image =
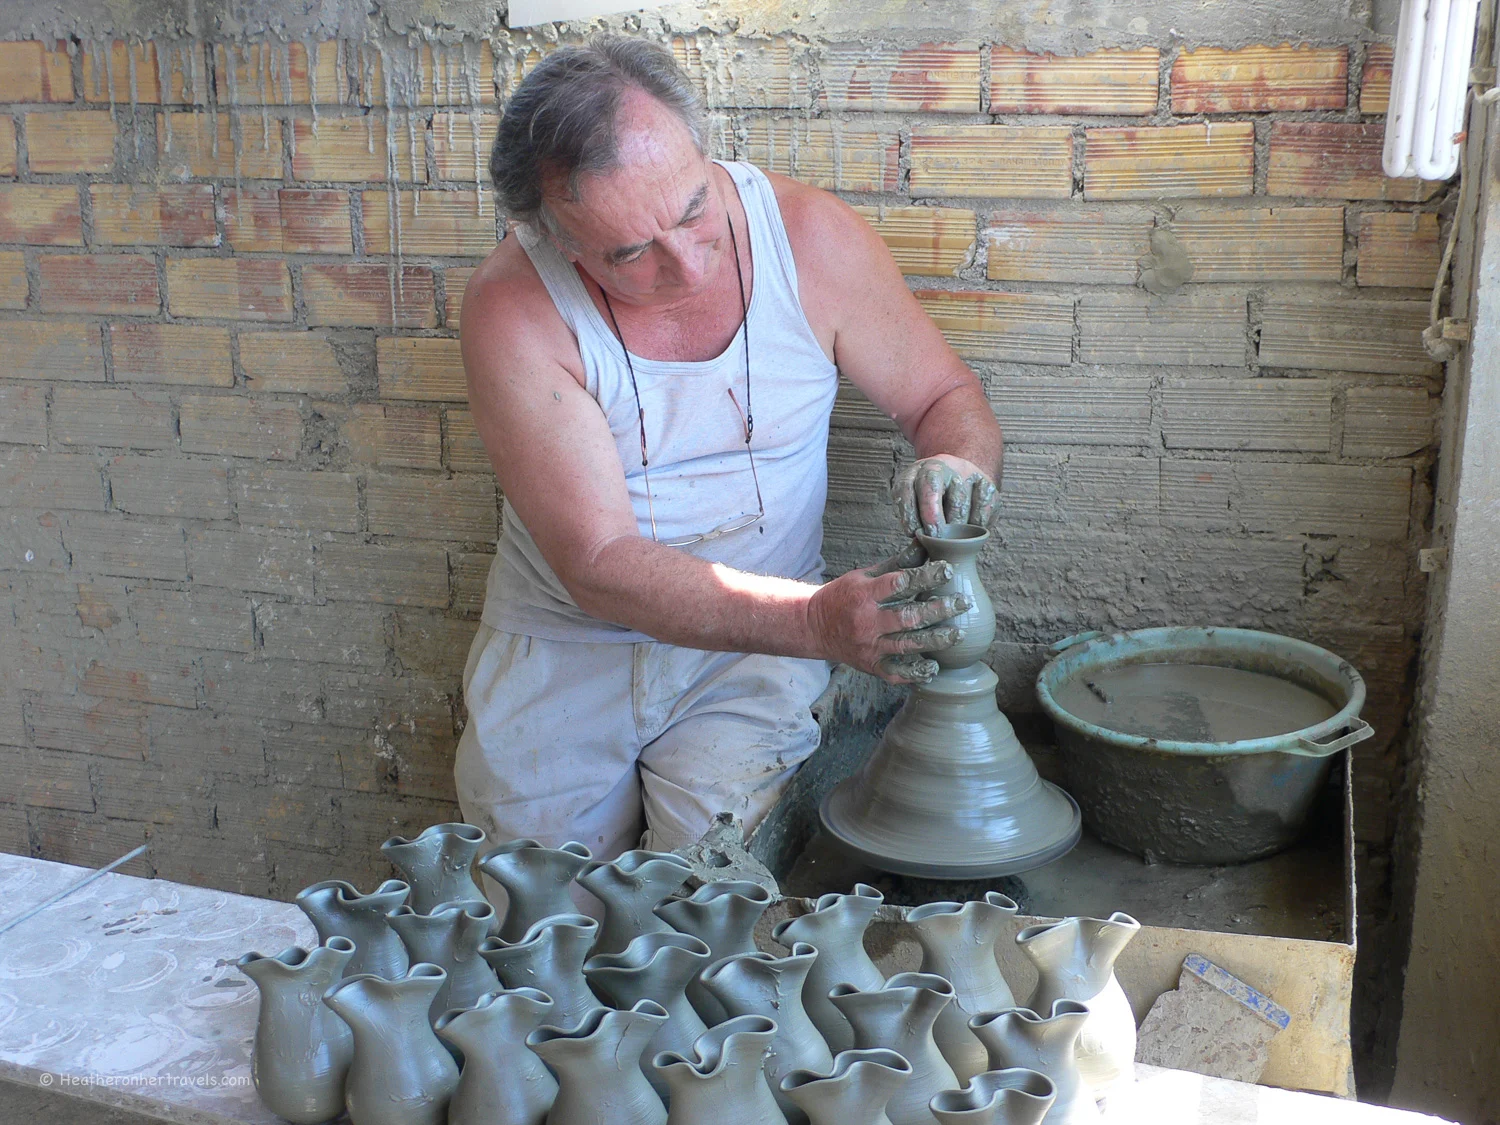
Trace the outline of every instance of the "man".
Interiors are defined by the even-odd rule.
[[[810,706],[826,686],[829,662],[843,662],[897,683],[928,679],[937,669],[918,654],[955,643],[958,631],[941,623],[969,607],[961,597],[927,597],[947,576],[946,564],[907,558],[820,584],[827,431],[839,371],[899,424],[918,452],[894,499],[907,533],[949,522],[989,523],[996,505],[1003,441],[981,386],[913,299],[888,251],[866,223],[836,197],[786,178],[706,158],[702,106],[667,52],[643,40],[609,37],[552,53],[515,91],[502,121],[490,165],[501,207],[519,224],[478,269],[467,286],[461,338],[472,410],[505,496],[504,527],[464,680],[469,717],[454,767],[464,817],[500,838],[579,839],[605,858],[638,845],[670,849],[694,842],[722,809],[755,825],[819,741]]]

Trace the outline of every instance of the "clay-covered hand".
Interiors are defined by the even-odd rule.
[[[850,571],[828,582],[813,595],[808,608],[810,623],[824,659],[847,664],[895,684],[928,682],[938,672],[937,664],[921,654],[950,647],[962,640],[962,630],[942,623],[972,608],[966,595],[930,596],[934,590],[952,578],[951,565],[943,561],[923,562],[925,555],[917,543],[902,552],[871,569]]]
[[[920,532],[934,536],[943,523],[961,524],[966,523],[989,528],[998,514],[999,491],[995,482],[976,465],[962,458],[943,454],[918,460],[899,475],[893,490],[893,498],[899,523],[906,534],[914,535]]]

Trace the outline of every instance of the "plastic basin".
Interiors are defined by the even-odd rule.
[[[1038,700],[1055,724],[1066,788],[1077,799],[1086,825],[1099,839],[1152,860],[1196,865],[1246,862],[1281,851],[1299,839],[1337,753],[1374,734],[1359,714],[1367,697],[1363,679],[1349,662],[1315,645],[1270,633],[1244,629],[1205,627],[1169,627],[1108,634],[1089,632],[1059,641],[1037,680]],[[1173,740],[1111,729],[1072,712],[1060,699],[1078,699],[1078,686],[1116,674],[1131,665],[1169,666],[1151,673],[1171,677],[1173,665],[1198,665],[1254,672],[1286,682],[1319,696],[1333,713],[1315,724],[1269,736],[1226,741]]]

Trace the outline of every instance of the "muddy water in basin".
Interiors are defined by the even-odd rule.
[[[1257,672],[1219,666],[1167,663],[1147,663],[1097,670],[1061,686],[1054,694],[1058,705],[1079,718],[1116,732],[1156,739],[1195,742],[1228,742],[1277,736],[1316,725],[1333,716],[1338,709],[1320,695],[1293,682]]]

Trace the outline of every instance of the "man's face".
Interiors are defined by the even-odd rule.
[[[566,237],[557,244],[568,259],[578,264],[614,298],[635,305],[665,305],[695,295],[710,283],[727,243],[728,230],[721,197],[711,178],[712,163],[696,149],[689,131],[670,109],[638,90],[629,90],[622,96],[617,130],[619,163],[607,173],[582,177],[576,199],[568,198],[561,186],[547,193],[547,205]]]

